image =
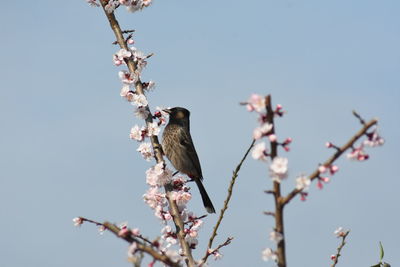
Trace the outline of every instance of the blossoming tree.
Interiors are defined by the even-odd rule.
[[[146,182],[149,187],[143,196],[143,200],[154,212],[155,217],[162,222],[161,236],[150,239],[144,236],[137,227],[132,229],[125,224],[118,226],[108,222],[97,222],[84,217],[73,218],[76,227],[86,222],[98,225],[101,232],[109,231],[129,243],[128,252],[130,260],[138,267],[146,254],[150,257],[150,267],[159,262],[168,266],[206,266],[211,255],[216,259],[222,258],[221,251],[223,247],[229,245],[234,238],[226,236],[225,241],[215,246],[214,241],[231,199],[234,185],[241,167],[250,152],[254,159],[268,165],[272,189],[265,192],[274,196],[275,210],[265,213],[273,217],[275,225],[269,235],[270,240],[276,243],[276,248],[260,249],[263,260],[274,260],[279,267],[287,266],[285,246],[284,209],[297,195],[304,202],[308,195],[307,191],[313,180],[320,190],[340,168],[334,162],[345,153],[350,160],[364,161],[369,158],[365,148],[383,145],[384,141],[377,132],[377,120],[365,121],[356,111],[354,114],[361,124],[361,129],[343,145],[338,146],[330,142],[326,143],[326,147],[333,150],[332,156],[317,166],[312,174],[299,174],[291,191],[286,195],[282,194],[281,187],[288,176],[289,163],[286,157],[278,155],[279,150],[290,151],[291,137],[282,139],[277,135],[274,120],[285,115],[282,105],[273,106],[271,96],[251,95],[249,99],[242,103],[249,111],[257,114],[259,125],[253,131],[253,140],[233,173],[227,196],[205,250],[203,258],[195,259],[191,251],[199,248],[198,237],[205,215],[198,215],[191,211],[189,205],[192,196],[188,184],[188,177],[176,175],[166,165],[161,146],[158,139],[161,127],[166,124],[168,114],[160,107],[156,107],[154,112],[151,112],[145,93],[156,85],[153,81],[142,82],[141,73],[147,65],[147,60],[152,54],[146,55],[133,46],[133,30],[121,30],[114,13],[115,9],[124,7],[131,12],[136,12],[151,5],[151,0],[86,0],[91,5],[103,9],[120,48],[113,56],[114,65],[128,69],[118,71],[122,87],[119,95],[134,106],[136,118],[145,121],[143,125],[134,124],[129,135],[132,140],[138,142],[137,150],[146,161],[155,161],[154,165],[146,171]],[[337,253],[331,256],[332,266],[336,265],[346,237],[350,232],[339,228],[334,233],[343,239]]]

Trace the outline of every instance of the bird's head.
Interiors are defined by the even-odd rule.
[[[180,123],[180,124],[189,122],[189,118],[190,114],[189,110],[186,109],[181,107],[173,107],[175,108],[164,109],[163,111],[169,114],[169,122],[176,123]]]

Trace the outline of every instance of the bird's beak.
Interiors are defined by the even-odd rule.
[[[163,111],[169,114],[171,114],[171,110],[169,109],[163,109]]]

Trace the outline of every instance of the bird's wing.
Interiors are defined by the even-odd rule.
[[[202,174],[200,162],[193,143],[191,136],[189,131],[185,131],[184,128],[180,128],[179,138],[179,142],[184,148],[187,153],[188,157],[191,161],[193,165],[196,170],[197,174],[192,174],[200,177],[195,177],[198,178],[203,179]]]

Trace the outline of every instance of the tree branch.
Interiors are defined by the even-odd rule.
[[[340,254],[342,249],[345,245],[346,244],[345,240],[350,231],[348,231],[350,230],[346,231],[342,237],[342,241],[340,245],[337,249],[337,251],[336,255],[334,255],[333,261],[334,261],[331,266],[331,267],[335,267],[338,262],[338,258],[342,255]]]
[[[214,240],[217,235],[217,231],[219,228],[225,213],[228,208],[228,205],[232,195],[235,182],[241,167],[243,163],[247,157],[255,142],[255,140],[253,140],[243,157],[240,162],[237,166],[233,173],[230,184],[228,188],[228,194],[224,202],[224,205],[220,212],[220,215],[216,224],[214,227],[213,231],[208,243],[208,247],[205,255],[202,259],[202,262],[205,263],[210,254],[208,252],[209,249],[211,249]]]
[[[278,256],[277,263],[278,267],[286,267],[285,239],[284,230],[283,211],[284,205],[282,204],[282,200],[280,184],[278,181],[273,181],[273,194],[275,202],[275,210],[274,214],[275,222],[275,231],[283,235],[283,239],[277,244],[277,258]],[[266,96],[266,107],[267,115],[266,119],[269,124],[274,125],[273,126],[270,132],[271,134],[275,134],[274,117],[275,113],[272,108],[272,104],[271,95]],[[271,151],[270,155],[271,161],[278,155],[277,153],[278,143],[275,141],[270,142],[270,147]]]
[[[363,127],[345,144],[341,147],[337,149],[335,153],[327,160],[323,163],[324,166],[328,166],[330,165],[340,157],[345,151],[353,146],[356,141],[364,135],[365,135],[369,128],[370,128],[379,122],[375,119],[373,119],[368,122],[367,123],[363,122]],[[288,204],[294,197],[302,191],[301,189],[297,189],[295,188],[282,200],[283,204],[284,205]],[[317,178],[320,174],[318,168],[309,176],[309,177],[311,181]]]
[[[170,196],[172,188],[171,184],[164,187],[165,189],[170,208],[170,210],[176,229],[177,234],[183,253],[186,257],[186,264],[190,267],[195,267],[195,262],[192,255],[191,249],[185,238],[184,228],[184,224],[181,218],[180,213],[176,204]],[[104,9],[108,1],[104,0],[100,0],[103,10],[107,18],[114,33],[118,43],[120,47],[128,51],[129,49],[124,37],[123,32],[120,27],[118,22],[115,17],[114,12],[109,13]],[[154,153],[155,158],[157,163],[164,162],[163,156],[162,149],[157,136],[151,136],[150,138]],[[132,58],[130,58],[125,60],[128,67],[130,73],[134,73],[136,71],[137,67],[135,63]],[[135,85],[136,93],[144,95],[143,85],[139,78]],[[149,115],[146,119],[146,123],[148,124],[152,123],[152,116],[148,105],[145,110],[149,111]]]

